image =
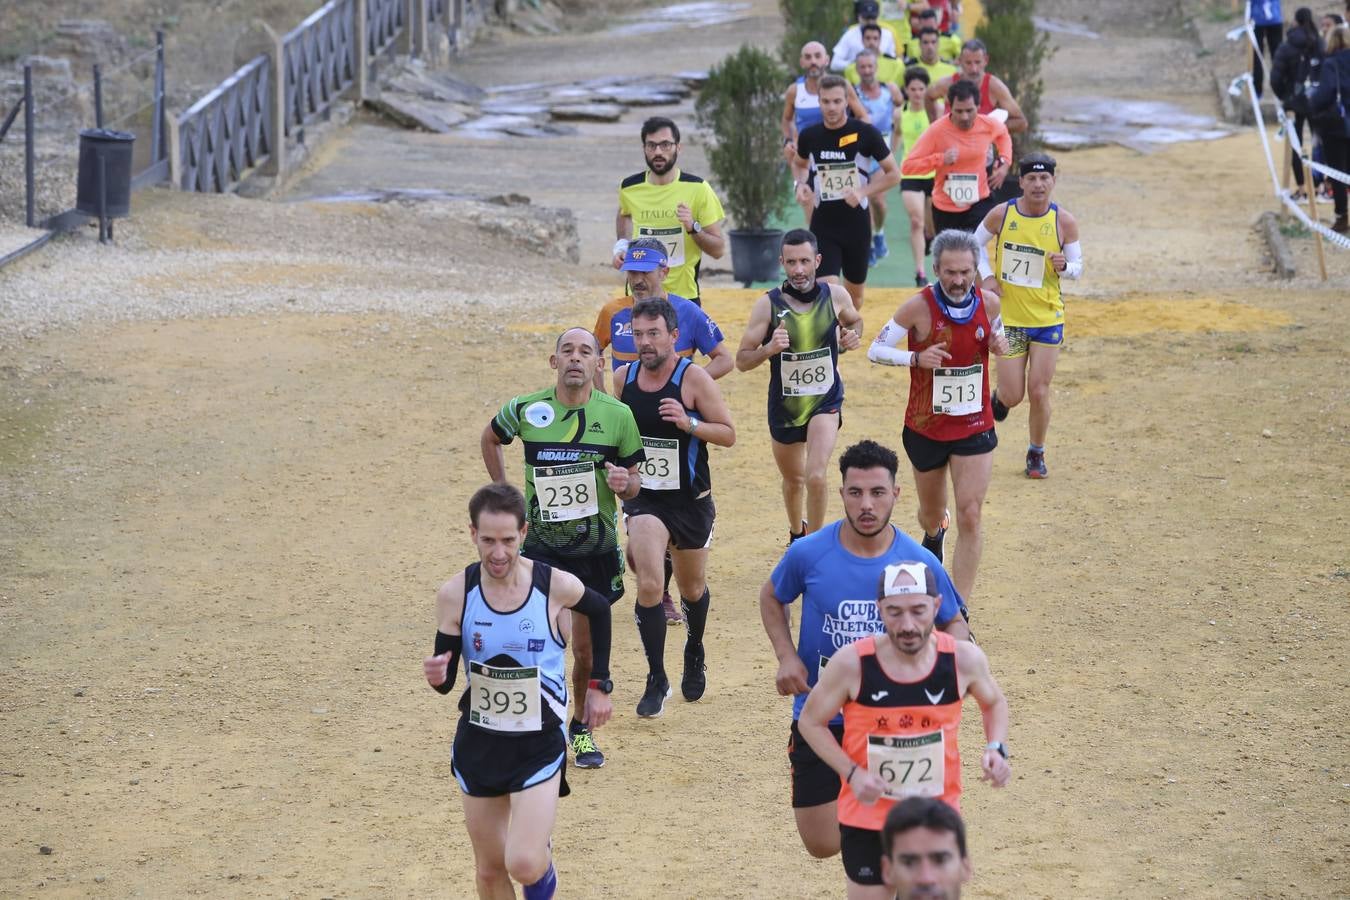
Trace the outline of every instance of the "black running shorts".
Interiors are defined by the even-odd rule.
[[[868,260],[872,242],[872,235],[870,214],[865,210],[849,210],[849,214],[861,212],[861,215],[841,215],[834,213],[823,214],[818,209],[812,217],[810,229],[817,239],[822,261],[817,270],[817,277],[840,276],[846,281],[855,284],[865,284],[868,272]]]
[[[912,465],[918,472],[926,472],[945,467],[952,455],[969,456],[991,453],[999,442],[994,428],[954,441],[937,441],[924,436],[906,426],[902,434],[902,443]]]
[[[794,809],[812,807],[836,802],[842,785],[840,777],[831,767],[820,759],[813,749],[802,737],[798,729],[798,722],[794,720],[791,727],[788,748],[791,775],[792,805]],[[829,724],[830,731],[838,742],[843,740],[843,724]]]
[[[477,797],[494,797],[512,794],[546,781],[561,772],[559,796],[567,796],[570,792],[565,775],[567,751],[567,739],[562,727],[548,728],[538,733],[519,736],[498,735],[467,723],[461,718],[452,747],[451,762],[454,775],[464,793]]]
[[[658,492],[649,492],[644,490],[636,498],[624,501],[624,515],[629,518],[644,515],[652,515],[660,520],[669,533],[671,546],[678,550],[691,550],[706,549],[711,545],[715,516],[715,507],[711,495],[696,499],[686,499],[682,493],[670,491],[674,496],[668,500],[656,500],[651,495]]]
[[[859,885],[883,885],[881,871],[881,832],[840,824],[841,856],[847,879]]]
[[[624,595],[623,575],[625,570],[624,556],[617,546],[614,550],[599,554],[576,557],[556,557],[549,554],[545,548],[530,548],[522,553],[529,558],[544,563],[575,576],[587,587],[604,597],[612,604]]]
[[[805,443],[807,439],[807,432],[810,422],[799,426],[780,425],[769,419],[768,426],[771,439],[777,443],[786,445],[790,444]],[[812,418],[818,415],[827,414],[838,415],[838,427],[842,429],[842,411],[840,406],[818,409],[812,413]]]

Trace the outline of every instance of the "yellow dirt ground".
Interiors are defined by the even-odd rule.
[[[615,282],[612,273],[522,316],[480,304],[443,318],[280,314],[83,326],[7,343],[0,358],[0,481],[5,502],[0,554],[0,608],[6,676],[0,684],[1,893],[16,896],[470,896],[471,857],[447,760],[453,705],[425,687],[419,665],[433,634],[433,589],[469,559],[464,502],[483,477],[477,435],[503,399],[548,383],[547,354],[559,326],[589,322]],[[1248,136],[1141,156],[1111,148],[1066,157],[1059,199],[1081,219],[1089,275],[1071,297],[1044,483],[1023,479],[1024,410],[1001,426],[973,624],[1011,701],[1015,781],[998,792],[977,781],[978,714],[971,707],[963,740],[977,897],[1322,897],[1350,895],[1347,653],[1345,263],[1326,287],[1308,278],[1278,286],[1256,271],[1248,220],[1264,204],[1256,139]],[[659,721],[634,717],[643,669],[626,599],[616,608],[616,720],[597,735],[611,761],[601,771],[573,772],[554,841],[564,897],[817,897],[843,894],[839,861],[811,861],[798,845],[787,803],[787,703],[773,692],[774,661],[757,620],[756,593],[782,549],[785,523],[762,417],[764,372],[724,379],[741,439],[712,457],[719,518],[711,571],[710,692],[698,705],[674,700]],[[848,355],[844,443],[870,436],[897,445],[906,375]],[[734,343],[743,329],[749,294],[711,288],[708,305]],[[870,291],[864,311],[869,335],[904,297],[896,289]],[[306,283],[329,269],[248,268],[249,277]],[[913,493],[906,478],[895,521],[913,530]],[[242,274],[234,256],[217,261],[222,279]],[[679,632],[672,630],[668,656],[678,669]]]

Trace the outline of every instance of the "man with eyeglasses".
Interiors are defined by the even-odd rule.
[[[701,259],[705,253],[718,260],[726,253],[727,244],[721,225],[725,217],[721,203],[709,184],[698,176],[683,172],[677,166],[681,134],[675,122],[664,117],[651,117],[642,124],[641,137],[647,169],[623,179],[620,186],[613,263],[616,269],[622,265],[630,240],[653,237],[665,244],[669,273],[663,285],[666,291],[688,299],[701,306],[698,276]]]

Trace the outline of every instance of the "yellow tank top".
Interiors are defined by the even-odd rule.
[[[1063,322],[1063,306],[1059,276],[1049,259],[1050,254],[1063,252],[1059,234],[1057,205],[1052,203],[1045,214],[1037,217],[1026,216],[1017,209],[1017,201],[1008,201],[1002,228],[996,237],[995,270],[1002,293],[1002,320],[1007,325],[1026,328],[1052,327]]]
[[[904,106],[898,113],[901,118],[901,134],[904,146],[897,162],[902,163],[904,158],[930,124],[925,109],[910,110],[908,100]],[[936,171],[931,171],[920,175],[904,176],[908,179],[915,180],[931,179],[935,177]]]

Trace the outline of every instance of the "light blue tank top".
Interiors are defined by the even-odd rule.
[[[882,134],[883,139],[889,142],[893,125],[894,101],[888,88],[883,83],[881,92],[877,98],[869,99],[859,87],[858,92],[859,98],[871,117],[873,126]]]
[[[530,591],[520,607],[508,613],[498,612],[488,605],[481,591],[481,563],[474,563],[465,569],[465,604],[461,621],[464,671],[468,675],[470,662],[499,667],[535,667],[539,669],[543,719],[541,731],[566,722],[568,690],[565,668],[565,643],[555,631],[549,616],[548,594],[552,570],[548,565],[535,560]]]

